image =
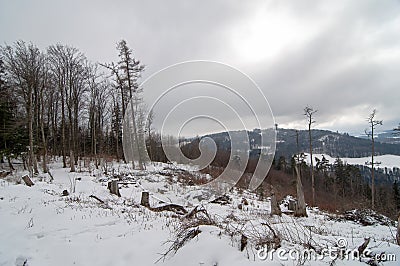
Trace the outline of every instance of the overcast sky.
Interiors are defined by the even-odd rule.
[[[0,0],[0,44],[10,44],[19,39],[31,41],[43,49],[52,44],[58,43],[69,44],[79,48],[91,61],[108,62],[116,60],[115,43],[123,37],[133,49],[136,57],[146,65],[144,78],[169,65],[188,60],[201,59],[219,61],[230,65],[249,75],[259,86],[267,97],[278,124],[282,127],[306,128],[306,124],[302,113],[305,106],[310,105],[319,110],[316,116],[316,127],[358,134],[362,133],[367,126],[365,119],[374,108],[378,109],[377,118],[385,121],[382,129],[391,129],[400,123],[400,0],[370,1],[366,0],[340,1],[178,1],[58,1],[52,0],[40,1]]]

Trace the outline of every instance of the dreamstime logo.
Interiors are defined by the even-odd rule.
[[[141,100],[146,104],[146,108],[139,107],[137,97],[132,99],[128,104],[124,118],[123,129],[123,142],[124,154],[127,161],[148,160],[151,156],[145,148],[145,137],[140,137],[144,130],[151,127],[153,131],[159,133],[162,145],[162,149],[169,161],[195,165],[202,169],[210,165],[217,155],[218,148],[216,143],[210,134],[220,132],[228,132],[222,141],[225,146],[227,141],[231,146],[222,148],[230,151],[229,162],[221,175],[199,187],[202,191],[207,190],[220,194],[225,193],[237,183],[245,171],[249,158],[249,154],[256,152],[258,156],[258,161],[249,185],[250,190],[256,189],[265,178],[271,166],[274,157],[276,141],[275,122],[270,106],[264,94],[251,78],[233,67],[221,63],[206,61],[190,61],[170,66],[152,75],[140,85],[139,90],[142,90]],[[197,135],[209,135],[200,139],[199,145],[200,155],[197,159],[186,158],[181,149],[182,144],[188,143]],[[249,138],[248,131],[252,131],[253,138]]]
[[[336,239],[336,246],[333,246],[323,249],[318,253],[313,249],[306,249],[302,250],[290,249],[281,248],[275,249],[260,248],[257,253],[259,260],[267,260],[271,261],[277,258],[281,261],[286,261],[290,260],[295,261],[307,261],[305,260],[312,261],[323,260],[328,257],[331,260],[341,259],[344,260],[356,260],[362,257],[366,257],[373,258],[378,261],[396,261],[396,257],[395,254],[372,254],[372,251],[367,247],[361,252],[356,248],[352,249],[348,248],[348,244],[347,240],[343,238]]]

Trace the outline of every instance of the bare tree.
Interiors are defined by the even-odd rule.
[[[99,160],[98,155],[104,152],[104,127],[105,121],[107,114],[109,102],[108,99],[110,95],[110,84],[102,75],[98,74],[97,66],[93,65],[89,68],[88,84],[89,86],[89,103],[88,107],[89,121],[89,125],[91,140],[91,151],[95,158],[95,164],[98,168]]]
[[[146,125],[147,140],[148,146],[147,144],[150,160],[153,160],[153,155],[154,150],[152,146],[153,140],[152,132],[153,128],[152,127],[154,118],[154,114],[153,110],[150,110],[150,111],[147,118]]]
[[[39,96],[41,110],[40,111],[40,127],[43,149],[43,153],[42,164],[43,172],[46,173],[48,172],[47,159],[48,152],[47,143],[47,138],[45,132],[45,110],[50,108],[47,107],[50,105],[49,100],[48,92],[50,89],[49,87],[52,85],[49,76],[48,68],[48,64],[46,61],[44,65],[45,70],[43,72],[42,82],[40,90],[40,98]],[[48,123],[48,118],[47,121]]]
[[[299,169],[299,162],[300,158],[298,155],[297,158],[295,156],[295,166],[294,164],[297,179],[296,180],[297,203],[297,205],[294,214],[297,217],[307,217],[306,206],[304,195],[304,193],[301,179],[301,175]]]
[[[374,136],[375,138],[374,132],[376,128],[376,126],[384,124],[382,120],[375,120],[376,113],[376,109],[375,108],[369,116],[368,115],[367,121],[371,130],[369,133],[366,129],[366,132],[367,136],[371,137],[372,144],[371,147],[371,163],[370,161],[371,169],[371,205],[372,209],[375,209],[375,182],[374,169],[374,165],[378,163],[374,162],[375,150],[375,143]]]
[[[34,137],[34,124],[35,112],[37,105],[37,97],[39,89],[40,88],[44,62],[44,57],[37,47],[32,44],[27,44],[22,41],[18,41],[12,46],[7,46],[2,49],[2,53],[4,57],[4,62],[9,74],[11,86],[15,89],[16,94],[21,98],[24,105],[27,117],[27,124],[29,136],[29,162],[28,167],[32,175],[33,173],[38,174],[38,168],[35,154]]]
[[[70,156],[70,162],[71,172],[75,172],[75,165],[77,162],[77,145],[79,136],[78,135],[78,117],[87,88],[86,84],[88,71],[86,57],[76,48],[69,46],[59,44],[48,48],[49,59],[51,63],[53,73],[56,78],[58,86],[60,91],[62,104],[61,108],[62,112],[62,135],[63,157],[64,166],[66,166],[65,161],[66,139],[66,118],[68,118],[68,131],[69,136],[68,141],[68,145]],[[69,117],[66,117],[65,111]]]
[[[315,182],[313,166],[313,156],[312,139],[311,128],[314,123],[315,123],[314,116],[314,114],[318,111],[309,106],[306,106],[304,109],[304,115],[306,116],[308,125],[309,141],[309,148],[311,164],[310,167],[311,179],[312,185],[311,183],[312,189],[312,206],[315,206]]]

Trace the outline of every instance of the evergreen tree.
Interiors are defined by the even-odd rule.
[[[25,123],[23,119],[18,119],[17,114],[16,102],[15,97],[12,97],[12,91],[7,83],[6,73],[3,61],[0,57],[0,141],[0,156],[2,161],[4,156],[6,157],[11,171],[15,169],[14,168],[10,160],[20,155],[24,152],[26,152],[26,148],[28,144],[28,135],[26,130]]]
[[[397,181],[397,179],[393,184],[393,192],[394,202],[397,210],[400,210],[400,192],[399,185]]]

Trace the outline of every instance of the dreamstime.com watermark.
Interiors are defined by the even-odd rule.
[[[293,261],[321,261],[325,259],[336,260],[336,259],[347,260],[359,260],[360,257],[363,257],[373,259],[377,261],[396,261],[396,255],[394,254],[380,253],[382,254],[375,254],[367,247],[364,251],[360,252],[357,248],[348,248],[348,244],[345,238],[339,238],[336,242],[336,246],[328,247],[323,249],[318,253],[313,249],[306,249],[302,250],[281,248],[275,249],[260,248],[257,253],[259,259],[265,261],[271,261],[275,260],[286,261],[292,260]]]

